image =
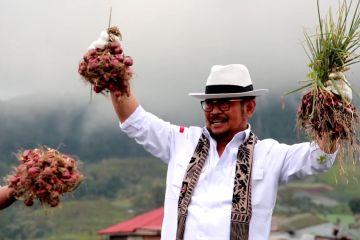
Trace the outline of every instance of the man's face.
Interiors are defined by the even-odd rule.
[[[237,133],[246,129],[248,120],[252,115],[255,108],[255,100],[246,100],[246,101],[239,99],[215,99],[213,100],[206,100],[202,103],[205,115],[205,120],[207,128],[211,134],[215,139],[224,138],[231,138]]]

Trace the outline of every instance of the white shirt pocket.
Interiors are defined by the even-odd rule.
[[[251,185],[252,191],[252,195],[251,193],[252,199],[252,205],[254,206],[259,205],[262,200],[263,197],[264,199],[264,195],[260,194],[257,192],[259,184],[260,186],[263,181],[264,177],[264,170],[262,169],[257,168],[253,168],[252,173],[252,187]]]
[[[170,181],[170,182],[166,183],[169,184],[168,189],[170,191],[167,197],[171,196],[175,198],[178,198],[179,196],[180,190],[185,174],[187,167],[187,165],[185,161],[179,162],[181,161],[178,161],[174,163],[171,176],[168,176]],[[189,160],[190,162],[190,158],[189,156]]]

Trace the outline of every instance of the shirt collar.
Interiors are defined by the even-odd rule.
[[[230,142],[239,142],[241,144],[245,142],[248,138],[250,134],[251,130],[251,126],[248,122],[248,128],[243,131],[236,133]],[[203,130],[204,133],[207,138],[210,139],[214,140],[210,135],[210,134],[206,127],[204,127]]]

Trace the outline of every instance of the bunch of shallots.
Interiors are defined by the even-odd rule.
[[[308,136],[314,139],[321,137],[325,133],[334,141],[345,141],[351,145],[356,143],[356,134],[359,118],[355,107],[352,103],[341,98],[341,96],[325,90],[317,89],[317,91],[310,91],[303,96],[298,111],[298,119],[297,119],[299,126],[305,130]]]
[[[79,65],[78,72],[84,79],[92,85],[93,90],[97,93],[106,93],[110,91],[119,91],[123,94],[129,94],[129,81],[132,77],[132,71],[131,67],[133,63],[132,57],[124,55],[120,42],[121,34],[117,27],[111,27],[106,31],[102,32],[100,38],[96,41],[92,43]]]
[[[310,139],[316,141],[321,140],[330,146],[336,143],[338,154],[337,154],[342,170],[345,162],[358,163],[360,146],[359,141],[360,137],[359,130],[360,123],[359,114],[355,106],[352,102],[353,94],[359,95],[353,88],[349,81],[347,81],[345,73],[349,70],[352,65],[359,62],[360,56],[357,52],[360,46],[360,1],[357,1],[355,7],[352,1],[345,0],[340,3],[336,16],[330,10],[323,18],[320,14],[320,7],[319,0],[317,0],[317,9],[319,24],[315,34],[309,34],[305,32],[305,44],[304,48],[310,60],[307,84],[294,91],[306,90],[300,102],[297,114],[297,124],[307,135]]]
[[[26,206],[33,206],[34,200],[38,199],[42,205],[48,204],[49,206],[54,207],[58,206],[60,201],[60,196],[68,192],[74,191],[79,185],[84,178],[84,176],[78,171],[78,162],[74,159],[67,155],[62,154],[58,151],[47,147],[41,147],[30,150],[26,150],[17,154],[17,157],[20,162],[19,166],[15,168],[13,173],[7,178],[8,182],[8,186],[14,189],[14,196],[18,199],[23,199]]]

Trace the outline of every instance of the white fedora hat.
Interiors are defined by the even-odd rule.
[[[211,71],[206,83],[205,93],[189,93],[189,95],[199,99],[213,99],[224,98],[247,97],[257,97],[262,95],[268,91],[268,89],[260,89],[254,90],[250,75],[247,67],[241,64],[222,65],[216,65],[211,68]]]

